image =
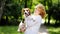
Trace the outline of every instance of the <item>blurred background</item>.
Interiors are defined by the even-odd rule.
[[[45,7],[46,11],[47,15],[46,13],[46,18],[44,19],[44,23],[48,29],[49,33],[50,34],[60,34],[60,0],[0,0],[0,34],[22,34],[24,33],[19,33],[17,32],[18,26],[23,16],[22,15],[22,11],[21,13],[22,8],[26,8],[27,7],[31,9],[31,13],[35,12],[34,11],[34,8],[37,4],[42,3]]]

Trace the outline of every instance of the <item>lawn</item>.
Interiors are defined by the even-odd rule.
[[[18,26],[0,26],[0,34],[24,34],[22,33],[17,32]],[[56,27],[48,26],[47,25],[49,33],[52,34],[60,34],[60,27]]]
[[[60,27],[56,26],[58,27],[49,26],[48,29],[49,33],[52,34],[60,34]]]
[[[17,32],[18,26],[0,26],[0,34],[23,34],[21,33]]]

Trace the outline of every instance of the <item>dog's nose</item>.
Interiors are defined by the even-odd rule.
[[[26,12],[23,14],[28,14]]]
[[[27,10],[26,12],[25,10],[25,14],[28,14]]]

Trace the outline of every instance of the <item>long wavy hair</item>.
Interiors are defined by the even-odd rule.
[[[38,11],[41,13],[38,15],[41,15],[42,18],[44,18],[46,14],[45,8],[43,4],[39,4],[34,7],[40,9],[43,9]]]

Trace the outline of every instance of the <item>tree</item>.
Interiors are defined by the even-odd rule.
[[[6,0],[0,0],[0,19],[1,21],[1,17],[3,13],[3,10]]]
[[[25,0],[25,8],[27,8],[27,0]]]
[[[48,6],[48,24],[50,24],[50,19],[52,18],[50,18],[52,14],[51,15],[52,11],[51,9],[52,7],[52,0],[47,0]]]

